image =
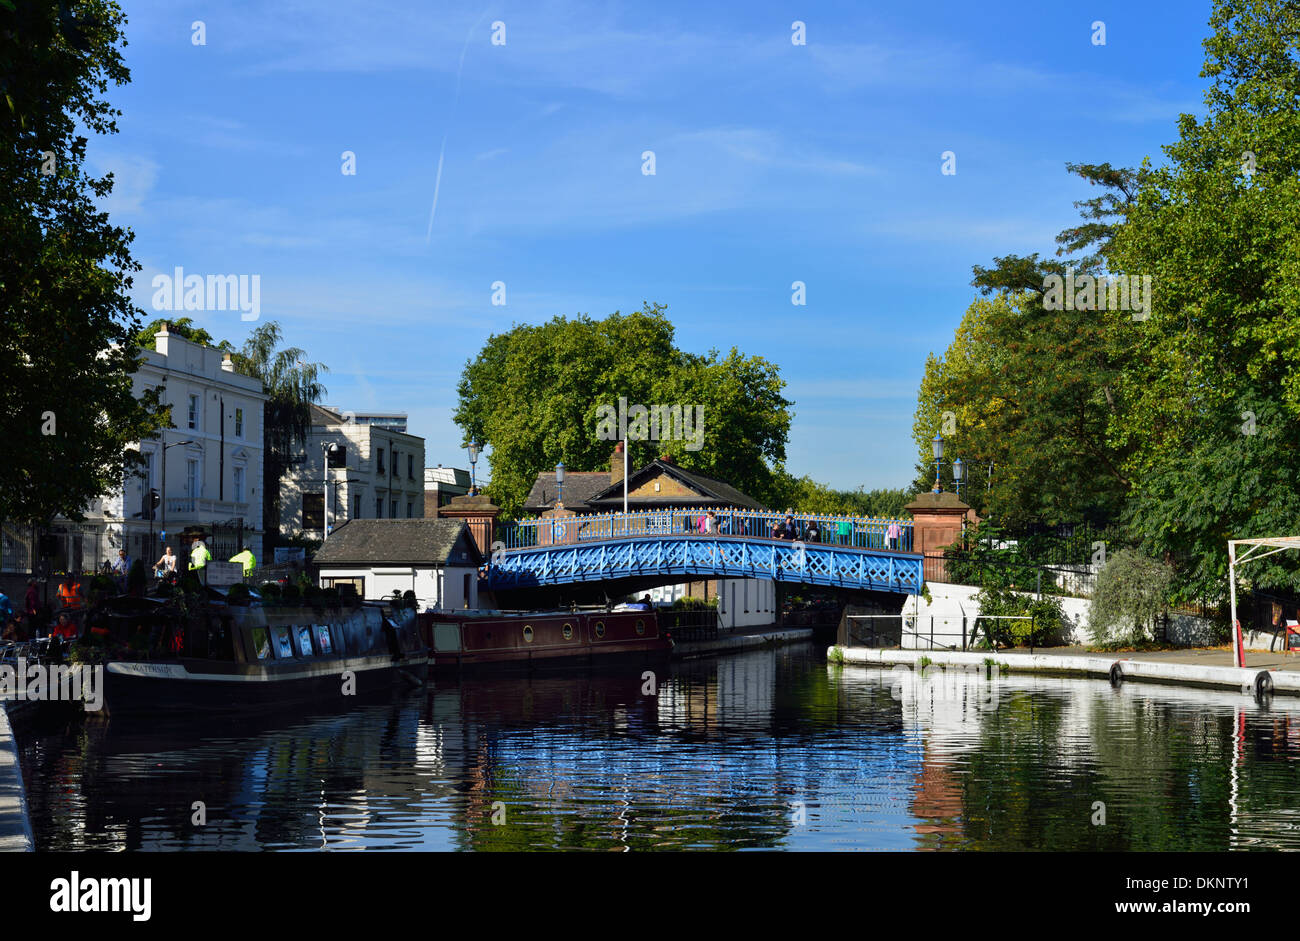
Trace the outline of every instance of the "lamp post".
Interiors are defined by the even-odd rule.
[[[936,478],[933,490],[934,493],[940,493],[942,490],[940,479],[940,470],[944,449],[944,443],[940,433],[937,432],[932,442],[932,448],[936,472]]]
[[[322,442],[323,452],[323,519],[322,542],[329,536],[329,488],[328,473],[330,456],[337,453],[339,449],[337,443],[331,442]]]
[[[965,468],[962,459],[959,457],[953,461],[952,467],[956,493],[959,499],[961,495],[961,489],[964,478]]]
[[[557,485],[557,494],[556,507],[562,506],[562,488],[564,480],[565,470],[564,466],[562,462],[558,462],[555,467],[555,474]]]
[[[471,465],[471,492],[477,494],[476,477],[476,463],[480,452],[481,446],[477,441],[471,440],[467,447],[469,458]]]
[[[168,444],[164,443],[161,450],[162,456],[162,474],[160,500],[162,507],[162,525],[160,535],[165,547],[167,530],[166,480],[167,460],[167,450],[173,447],[194,444],[193,439]]]

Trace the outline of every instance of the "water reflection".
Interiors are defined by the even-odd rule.
[[[273,723],[90,722],[20,733],[35,834],[39,848],[283,850],[348,849],[579,849],[621,851],[662,848],[1211,850],[1300,846],[1300,703],[1280,698],[1262,706],[1238,694],[1077,680],[948,672],[901,673],[827,664],[811,646],[676,664],[649,696],[641,669],[561,677],[467,680],[329,715],[283,716]]]

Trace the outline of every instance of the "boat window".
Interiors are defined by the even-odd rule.
[[[563,637],[567,640],[572,638],[573,630],[571,623],[564,623],[562,630]]]
[[[251,633],[255,655],[258,660],[262,660],[267,659],[270,655],[271,649],[269,635],[267,629],[262,627],[252,628]]]
[[[639,635],[643,635],[645,632],[645,623],[643,619],[637,619],[635,626],[636,633]]]
[[[605,634],[605,623],[602,621],[597,621],[595,627],[595,633],[598,638],[602,638]]]
[[[526,642],[531,643],[533,640],[534,633],[531,625],[525,625],[523,629],[523,637]]]
[[[302,656],[308,657],[313,655],[312,639],[311,638],[312,631],[310,626],[301,626],[296,628],[297,637],[299,650]]]

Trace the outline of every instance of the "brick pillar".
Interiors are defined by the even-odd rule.
[[[962,535],[963,521],[971,509],[953,493],[945,491],[940,493],[928,492],[920,494],[905,507],[913,516],[913,552],[935,556],[940,555],[945,547],[959,541]],[[942,580],[946,575],[942,560],[936,560],[923,565],[933,580]]]
[[[464,520],[479,551],[485,560],[491,558],[491,547],[494,537],[494,521],[502,510],[483,495],[463,495],[453,498],[447,505],[437,509],[438,517]]]
[[[538,530],[538,545],[552,545],[564,543],[572,543],[577,541],[578,527],[577,522],[567,522],[577,517],[576,512],[567,508],[561,503],[557,503],[553,508],[540,514],[540,519],[545,520],[555,521],[551,526],[546,523],[539,523]]]

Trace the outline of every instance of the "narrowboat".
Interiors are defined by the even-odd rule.
[[[414,610],[363,601],[331,608],[222,603],[216,590],[208,602],[181,618],[166,604],[147,598],[117,598],[86,619],[92,625],[85,637],[98,633],[102,641],[104,713],[112,714],[241,713],[269,711],[292,705],[347,705],[356,697],[406,684],[419,685],[426,681],[429,659]]]
[[[422,636],[430,651],[435,672],[483,667],[532,669],[601,663],[623,657],[639,659],[668,659],[673,645],[671,633],[662,629],[654,611],[564,611],[512,612],[468,609],[463,611],[431,611],[420,614]]]

